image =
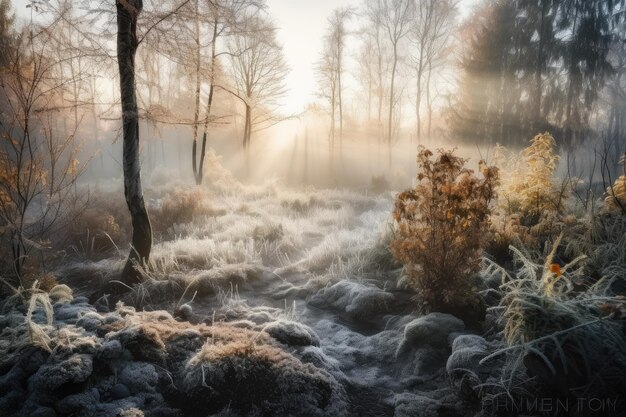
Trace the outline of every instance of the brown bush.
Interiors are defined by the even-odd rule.
[[[604,207],[605,211],[613,213],[617,213],[626,214],[626,175],[622,175],[616,179],[613,185],[609,185],[606,190],[604,202]]]
[[[36,280],[37,284],[37,288],[47,293],[49,293],[58,283],[55,276],[51,273],[47,273],[42,275],[36,272],[32,271],[27,271],[21,278],[21,284],[24,289],[31,289],[35,283]]]
[[[164,232],[170,227],[176,224],[186,224],[192,222],[196,217],[207,214],[215,214],[209,203],[209,194],[201,188],[183,188],[181,187],[167,193],[163,198],[160,208],[152,210],[150,210],[151,222],[154,230]]]
[[[538,244],[536,239],[531,233],[530,228],[521,224],[521,214],[515,213],[509,215],[501,214],[491,217],[492,221],[490,233],[490,238],[485,248],[486,252],[490,254],[499,265],[504,265],[512,261],[512,255],[510,250],[510,246],[535,248]]]
[[[67,232],[70,243],[78,252],[86,256],[102,255],[112,250],[117,246],[125,246],[130,240],[130,233],[131,229],[130,218],[126,204],[122,196],[116,195],[104,194],[90,199],[83,210],[78,210],[73,213],[72,220],[68,224]]]
[[[495,195],[494,189],[498,182],[498,173],[496,168],[486,166],[481,162],[480,166],[483,177],[479,179],[473,172],[464,167],[466,160],[454,155],[452,151],[439,150],[439,155],[432,160],[433,152],[421,147],[417,157],[419,169],[417,186],[399,194],[396,200],[393,214],[396,224],[396,234],[390,246],[394,257],[403,264],[410,283],[418,292],[428,309],[452,313],[471,319],[480,319],[484,314],[484,307],[469,278],[479,268],[481,252],[487,240],[491,212],[490,203]]]

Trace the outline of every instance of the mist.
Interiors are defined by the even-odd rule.
[[[625,406],[626,339],[626,82],[625,1],[513,0],[350,0],[309,2],[277,0],[0,0],[0,416],[192,416],[299,416],[619,416]]]

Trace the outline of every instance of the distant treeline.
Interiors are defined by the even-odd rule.
[[[457,139],[471,143],[486,144],[497,142],[511,146],[522,146],[537,132],[550,131],[563,149],[571,149],[586,139],[600,134],[614,138],[624,138],[626,113],[625,75],[626,51],[625,1],[621,0],[499,0],[484,2],[465,23],[461,30],[462,47],[460,62],[461,72],[458,92],[449,103],[448,120],[451,133]]]

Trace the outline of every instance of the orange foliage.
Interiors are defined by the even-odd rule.
[[[478,178],[472,171],[464,167],[466,160],[454,155],[452,151],[439,150],[435,159],[431,151],[421,147],[417,159],[419,168],[418,183],[415,187],[399,194],[396,200],[393,214],[396,225],[396,235],[390,246],[395,258],[403,264],[410,283],[419,293],[424,302],[433,310],[452,312],[467,307],[471,310],[480,302],[469,279],[470,275],[478,270],[481,252],[487,240],[491,212],[490,203],[495,196],[494,190],[498,183],[498,172],[496,168],[487,166],[481,162],[480,167],[482,178]]]
[[[560,264],[556,263],[552,263],[550,266],[550,270],[556,277],[560,277],[562,274],[561,268]]]

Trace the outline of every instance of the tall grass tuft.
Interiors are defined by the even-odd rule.
[[[560,236],[555,242],[543,263],[534,262],[518,248],[510,247],[519,268],[515,276],[502,275],[504,280],[500,288],[504,294],[499,306],[493,309],[498,315],[502,336],[507,346],[482,359],[481,364],[487,363],[496,357],[505,355],[505,365],[501,372],[500,381],[490,395],[491,400],[500,395],[506,395],[510,397],[530,395],[531,380],[549,391],[549,395],[584,397],[600,396],[604,398],[618,395],[626,382],[624,375],[626,370],[626,339],[623,328],[623,322],[603,313],[607,306],[619,302],[619,297],[610,296],[600,285],[594,285],[582,290],[574,284],[584,275],[586,256],[580,255],[564,266],[554,262],[554,256],[562,240]]]

